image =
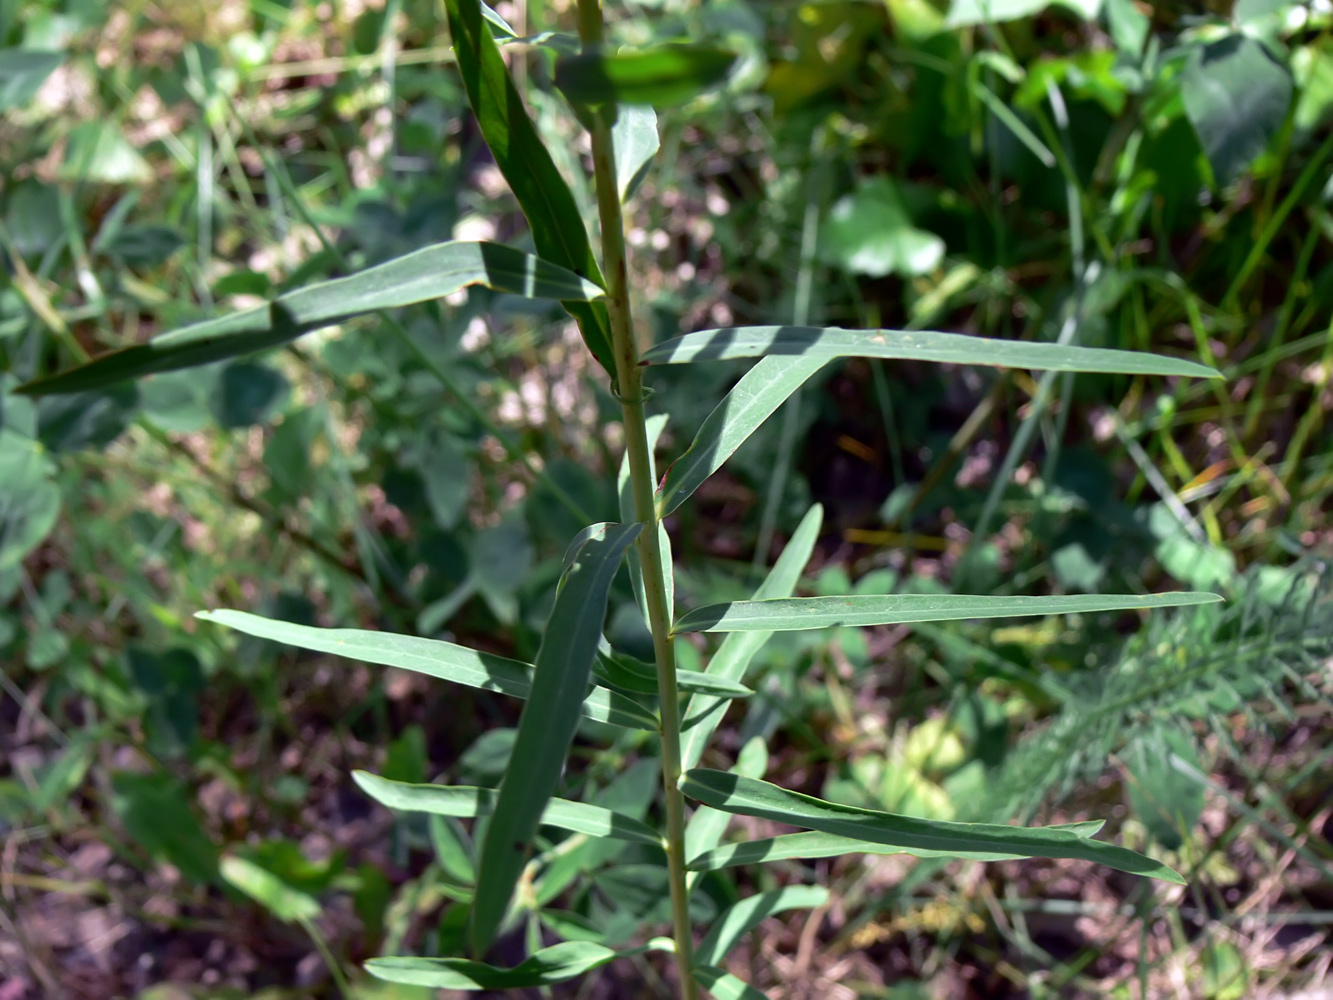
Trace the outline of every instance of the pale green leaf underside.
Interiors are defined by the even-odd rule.
[[[634,192],[646,174],[660,146],[656,114],[651,106],[626,105],[617,109],[617,118],[612,134],[616,168],[617,186],[622,202],[627,200]]]
[[[278,621],[239,611],[222,610],[197,613],[195,617],[223,625],[253,636],[368,663],[400,668],[475,688],[527,699],[532,685],[532,665],[438,640],[371,630],[319,628]],[[628,697],[597,687],[583,701],[582,713],[590,719],[630,728],[656,730],[657,724],[652,714]]]
[[[488,817],[493,812],[497,793],[494,789],[468,786],[448,786],[433,784],[414,784],[390,780],[362,771],[353,771],[353,779],[370,797],[390,809],[460,818]],[[650,827],[640,821],[599,806],[552,797],[541,815],[541,824],[593,837],[604,837],[661,847],[662,837]]]
[[[501,927],[517,882],[528,857],[546,805],[557,790],[602,637],[610,589],[626,551],[642,529],[642,524],[602,523],[585,528],[566,551],[563,573],[534,665],[531,693],[519,718],[510,764],[503,776],[478,858],[476,891],[470,915],[469,936],[473,953],[483,955]]]
[[[822,367],[829,360],[816,356],[770,356],[762,359],[746,373],[705,420],[689,449],[670,466],[657,494],[659,517],[664,517],[672,512],[715,472],[784,401]]]
[[[591,301],[604,295],[602,288],[567,269],[498,243],[455,241],[430,246],[347,277],[313,284],[277,297],[272,303],[195,324],[155,337],[152,341],[108,353],[80,367],[29,383],[20,390],[35,395],[88,390],[147,375],[191,367],[251,353],[284,344],[308,332],[377,310],[403,307],[447,296],[465,287],[479,285],[518,296],[569,301]]]
[[[715,770],[693,769],[682,777],[680,787],[685,795],[711,807],[738,814],[755,816],[874,844],[931,850],[949,854],[991,852],[1029,857],[1077,859],[1101,863],[1119,870],[1181,884],[1185,881],[1167,866],[1127,849],[1086,838],[1069,829],[1012,827],[1002,825],[962,823],[927,820],[828,802],[765,782]]]
[[[1059,371],[1173,375],[1193,377],[1220,377],[1220,372],[1195,362],[1138,352],[1061,345],[1054,343],[992,339],[938,331],[862,330],[792,326],[753,326],[710,330],[682,335],[654,346],[643,355],[644,362],[671,364],[781,355],[800,355],[830,360],[841,357],[862,357],[901,359]]]
[[[767,576],[754,595],[756,600],[784,598],[792,594],[813,552],[822,525],[823,507],[816,503],[809,509]],[[683,713],[682,767],[687,769],[698,763],[707,744],[726,711],[727,703],[719,698],[696,694],[686,702]],[[754,656],[772,634],[772,630],[729,634],[709,662],[707,672],[715,678],[735,682],[741,680]]]
[[[841,626],[862,626],[986,618],[1018,617],[1177,607],[1220,602],[1221,596],[1199,592],[1180,592],[1144,595],[1096,595],[987,597],[964,595],[911,595],[820,597],[734,602],[705,606],[679,617],[673,629],[677,632],[791,631]]]
[[[695,980],[708,991],[715,1000],[769,1000],[766,995],[733,975],[713,966],[696,966],[693,970]]]
[[[698,854],[688,861],[687,869],[699,872],[786,859],[812,859],[853,854],[893,855],[900,854],[923,858],[946,857],[977,861],[1009,860],[1029,856],[1010,853],[947,851],[880,844],[870,844],[863,840],[815,831],[810,831],[724,845]],[[1092,837],[1105,825],[1103,820],[1052,827],[1050,829],[1066,829],[1082,837]]]
[[[284,880],[261,866],[241,857],[230,855],[221,858],[218,869],[224,880],[262,905],[272,914],[282,920],[289,923],[315,919],[322,911],[322,907],[315,897],[290,885]]]

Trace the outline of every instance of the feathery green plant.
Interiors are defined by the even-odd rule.
[[[27,385],[29,395],[75,392],[270,348],[351,317],[437,298],[472,284],[564,303],[620,403],[626,448],[620,476],[622,523],[588,525],[570,544],[541,648],[531,666],[445,642],[383,633],[306,627],[228,610],[200,616],[243,632],[526,699],[509,763],[498,790],[401,783],[358,772],[354,779],[367,794],[393,809],[474,821],[478,850],[471,857],[460,828],[447,823],[437,841],[457,855],[471,957],[384,957],[367,963],[372,975],[397,982],[466,990],[539,987],[579,976],[615,959],[657,950],[674,954],[680,996],[757,997],[756,990],[722,970],[727,952],[772,912],[821,905],[828,893],[819,886],[791,886],[745,898],[718,915],[698,941],[690,902],[703,871],[772,858],[889,852],[966,858],[1055,857],[1095,861],[1129,872],[1179,883],[1180,875],[1150,858],[1092,838],[1100,823],[1036,828],[930,821],[827,802],[764,782],[764,753],[748,751],[729,773],[697,766],[730,701],[751,694],[743,683],[748,663],[772,633],[783,630],[1204,605],[1221,599],[1208,593],[1056,597],[917,596],[793,597],[819,533],[822,511],[810,511],[751,600],[680,611],[675,608],[671,546],[662,524],[805,381],[838,357],[910,359],[1059,371],[1212,378],[1217,372],[1188,361],[1136,353],[931,332],[778,326],[720,329],[684,334],[641,352],[634,326],[622,207],[657,147],[652,107],[680,103],[725,79],[734,57],[717,45],[672,43],[627,51],[605,46],[599,0],[578,0],[578,38],[549,34],[525,41],[555,53],[555,81],[590,137],[602,252],[597,256],[577,203],[530,119],[500,50],[516,33],[479,0],[445,0],[458,69],[484,139],[529,221],[536,255],[489,243],[443,243],[350,276],[284,294],[265,306],[188,327]],[[636,860],[666,868],[672,934],[620,949],[580,915],[554,907],[568,878],[561,862],[588,841],[636,844]],[[664,823],[659,829],[602,804],[561,799],[562,773],[576,730],[584,718],[658,734]],[[646,376],[655,365],[714,363],[758,358],[707,420],[659,481],[652,450],[663,418],[648,418]],[[612,584],[625,561],[654,646],[655,664],[645,668],[611,650],[602,635]],[[729,815],[769,818],[808,832],[722,847]],[[675,639],[691,630],[727,633],[702,673],[677,669]],[[483,962],[497,936],[526,921],[532,954],[511,968]],[[569,939],[543,948],[537,917]]]

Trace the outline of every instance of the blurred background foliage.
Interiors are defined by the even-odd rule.
[[[743,54],[729,87],[660,118],[662,148],[632,206],[631,254],[646,336],[657,339],[704,325],[786,322],[943,329],[1191,355],[1226,372],[1214,385],[852,361],[825,369],[672,522],[682,606],[743,597],[812,500],[829,512],[808,593],[1125,591],[1176,585],[1221,591],[1230,603],[1159,617],[779,634],[759,658],[760,694],[727,724],[731,750],[760,735],[783,783],[848,802],[947,819],[1107,817],[1122,842],[1169,859],[1192,883],[1180,895],[1053,862],[977,866],[884,858],[813,863],[838,905],[809,919],[771,920],[751,943],[747,978],[783,997],[1285,996],[1323,980],[1333,956],[1328,499],[1333,492],[1333,334],[1333,6],[1268,0],[1150,5],[1123,0],[833,0],[825,2],[638,0],[610,6],[619,42],[710,36]],[[356,963],[386,950],[449,951],[458,939],[470,844],[462,827],[391,819],[344,778],[361,765],[393,778],[495,784],[507,759],[514,716],[490,697],[220,633],[191,619],[194,610],[234,606],[296,621],[441,635],[518,657],[533,655],[567,541],[584,523],[616,517],[617,406],[558,307],[478,290],[307,337],[286,350],[95,393],[31,400],[10,391],[24,381],[190,321],[451,238],[496,238],[530,249],[523,221],[466,111],[440,6],[431,0],[222,0],[205,6],[136,0],[0,0],[0,682],[0,998],[412,996],[363,982]],[[588,855],[548,889],[605,931],[662,905],[663,887]],[[554,92],[542,49],[507,47],[535,118],[593,219],[579,127]],[[643,816],[642,737],[592,732],[574,757],[583,794]],[[663,455],[677,454],[740,370],[724,363],[655,372],[652,406],[673,416]],[[563,0],[499,4],[522,34],[571,26]],[[644,650],[647,638],[622,580],[607,633],[621,650]],[[655,996],[648,966],[606,973],[591,996]],[[753,887],[727,871],[710,875],[707,896],[720,905]],[[704,650],[681,641],[682,665],[697,668]]]

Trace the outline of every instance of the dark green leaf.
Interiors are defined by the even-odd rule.
[[[725,845],[690,856],[687,866],[690,871],[705,871],[793,858],[810,859],[861,853],[881,855],[901,854],[926,858],[946,857],[977,861],[1012,860],[1026,855],[982,851],[968,852],[906,847],[895,845],[869,844],[860,839],[815,831],[789,834]],[[1058,825],[1049,829],[1066,829],[1082,837],[1092,837],[1103,827],[1104,820],[1082,823]]]
[[[799,598],[733,602],[696,609],[676,621],[675,632],[789,631],[839,626],[859,626],[1003,617],[1015,617],[1177,607],[1220,602],[1222,598],[1215,594],[1191,592],[1142,595],[1083,595],[1036,597],[1023,596],[995,597],[920,594]]]
[[[113,809],[129,837],[155,859],[173,865],[188,879],[198,884],[217,883],[219,852],[189,807],[190,796],[187,788],[167,775],[120,773],[113,777]]]
[[[498,795],[494,789],[463,786],[446,786],[434,784],[412,784],[388,780],[362,771],[353,771],[353,777],[362,790],[384,806],[400,811],[466,818],[492,815]],[[541,815],[540,824],[594,837],[605,837],[661,847],[662,836],[644,823],[599,806],[551,797]]]
[[[920,819],[832,803],[791,791],[769,783],[714,770],[694,769],[684,774],[680,786],[685,795],[712,807],[737,814],[754,816],[876,844],[952,852],[972,853],[986,851],[1032,857],[1080,859],[1102,863],[1115,869],[1184,884],[1184,880],[1169,867],[1126,849],[1085,838],[1068,829],[1011,827],[1002,825],[959,823]]]
[[[532,686],[532,665],[481,652],[448,642],[386,632],[346,629],[326,629],[273,620],[242,612],[223,610],[199,613],[195,616],[257,637],[366,662],[405,669],[472,687],[527,699]],[[594,689],[583,704],[583,713],[594,720],[634,728],[656,730],[655,718],[629,699],[603,689]]]
[[[619,957],[619,953],[594,942],[568,941],[543,949],[517,966],[506,969],[464,959],[395,957],[375,958],[367,962],[365,968],[375,978],[396,983],[465,991],[521,989],[555,984],[586,973]]]
[[[137,387],[131,385],[114,387],[106,391],[80,393],[62,398],[44,399],[37,402],[38,434],[43,444],[54,453],[68,452],[86,448],[103,448],[121,434],[133,418],[140,402]]]
[[[694,810],[686,826],[685,853],[686,858],[695,858],[709,854],[721,841],[730,822],[730,815],[703,805]],[[767,747],[762,736],[755,736],[750,739],[742,749],[731,771],[745,777],[762,778],[767,769],[768,759]],[[692,888],[701,869],[694,869],[687,879],[687,887]]]
[[[583,280],[567,269],[499,244],[457,241],[430,246],[345,278],[322,282],[283,295],[270,304],[195,324],[157,337],[147,343],[111,352],[75,369],[29,383],[17,391],[37,395],[92,389],[158,372],[166,372],[232,358],[281,345],[309,331],[382,309],[402,307],[446,296],[472,284],[530,298],[589,300],[605,294],[595,282]]]
[[[655,666],[626,655],[601,650],[594,666],[594,673],[600,683],[635,694],[656,695],[658,691]],[[750,697],[755,692],[741,684],[714,676],[708,673],[677,668],[676,675],[678,688],[682,691],[701,692],[727,699]]]
[[[481,850],[476,894],[471,915],[470,937],[474,953],[483,954],[499,929],[547,803],[557,786],[575,730],[603,629],[610,589],[626,550],[640,532],[642,525],[600,524],[586,529],[571,545],[565,557],[565,569],[535,663],[530,698],[521,714],[511,763],[501,783],[495,808]]]
[[[670,465],[657,493],[659,519],[672,512],[715,472],[785,400],[821,368],[828,360],[815,356],[770,356],[762,359],[748,371],[708,416],[688,450]]]
[[[600,285],[604,282],[578,205],[527,114],[522,100],[508,72],[479,0],[446,0],[446,8],[459,71],[471,106],[488,147],[528,221],[539,256]],[[615,374],[608,315],[604,304],[564,298],[562,303],[578,322],[586,345],[608,373]]]
[[[248,361],[241,361],[229,365],[222,371],[209,400],[210,408],[219,425],[225,429],[238,429],[265,423],[277,414],[289,395],[290,385],[285,376],[272,367]]]
[[[0,113],[28,102],[38,91],[43,83],[65,59],[64,54],[60,52],[6,48],[0,50]]]
[[[1239,32],[1194,50],[1181,80],[1181,94],[1187,115],[1198,136],[1218,184],[1226,185],[1242,173],[1268,145],[1280,128],[1290,105],[1294,88],[1290,72],[1270,54],[1263,44]]]
[[[1041,370],[1173,375],[1193,377],[1221,377],[1219,372],[1198,363],[1146,353],[1060,345],[1055,343],[992,339],[938,331],[862,330],[792,326],[757,326],[719,329],[681,335],[657,345],[643,354],[644,362],[672,364],[776,355],[802,355],[830,359],[853,356],[1023,368]]]
[[[725,80],[737,58],[734,51],[704,44],[667,44],[649,48],[611,53],[598,49],[563,56],[557,61],[555,79],[557,87],[576,105],[619,104],[669,106],[684,103]]]

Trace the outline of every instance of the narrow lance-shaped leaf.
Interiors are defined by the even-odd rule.
[[[400,668],[471,687],[526,699],[532,687],[532,665],[443,641],[369,630],[319,628],[278,621],[239,611],[220,610],[197,613],[195,617],[222,625],[253,636],[368,663]],[[594,689],[583,703],[582,713],[592,719],[630,728],[656,730],[657,722],[653,714],[627,697],[604,689]]]
[[[948,857],[976,861],[1009,860],[1026,856],[1009,853],[946,851],[868,843],[860,839],[813,831],[788,834],[725,845],[691,855],[686,867],[693,873],[794,858],[811,859],[858,853],[882,855],[901,854],[924,858]],[[1104,821],[1092,821],[1054,826],[1049,829],[1065,829],[1082,837],[1092,837],[1104,826]]]
[[[822,524],[823,507],[816,503],[806,514],[767,576],[754,595],[756,600],[785,598],[792,594],[813,552]],[[728,702],[697,693],[686,703],[683,713],[682,766],[685,770],[698,763],[709,740],[725,713]],[[756,653],[773,634],[772,630],[734,633],[727,636],[709,662],[707,672],[714,677],[739,682]]]
[[[575,730],[602,632],[610,588],[625,552],[641,529],[641,525],[599,524],[584,530],[571,545],[565,560],[566,566],[535,663],[531,693],[520,719],[509,766],[502,780],[495,808],[481,849],[477,886],[470,922],[470,935],[473,952],[483,954],[498,931],[547,803],[555,791]]]
[[[550,985],[578,977],[623,955],[597,943],[568,941],[542,949],[515,967],[506,969],[480,962],[454,958],[385,957],[370,959],[364,967],[375,978],[389,982],[433,988],[469,991],[523,989]]]
[[[381,309],[398,308],[442,297],[473,284],[528,298],[593,300],[605,294],[599,286],[565,268],[498,243],[456,241],[430,246],[344,278],[317,283],[279,296],[273,303],[184,327],[141,344],[111,352],[84,365],[25,385],[18,390],[32,395],[73,392],[99,388],[129,379],[201,365],[278,346],[314,330]]]
[[[694,979],[707,990],[715,1000],[769,1000],[766,995],[733,975],[713,966],[696,965],[693,971]]]
[[[219,867],[222,879],[262,905],[277,918],[289,923],[312,920],[320,915],[322,907],[314,896],[291,885],[269,870],[244,858],[228,855],[221,859]]]
[[[786,399],[828,362],[817,356],[771,356],[764,358],[744,375],[705,420],[689,449],[670,466],[658,491],[659,518],[670,514],[730,457]]]
[[[642,49],[614,52],[598,49],[562,56],[556,63],[555,84],[575,105],[628,104],[667,106],[681,104],[725,80],[737,58],[735,51],[704,44],[685,44],[671,43]]]
[[[627,523],[637,520],[629,464],[629,454],[627,449],[621,459],[617,480],[620,512],[623,521]],[[658,524],[658,542],[660,558],[665,571],[666,604],[669,611],[674,615],[674,568],[669,536],[664,525]],[[646,594],[644,590],[641,562],[637,548],[630,550],[628,557],[631,582],[639,609],[645,623],[650,623]],[[656,483],[657,477],[654,453],[658,442],[667,422],[666,414],[656,414],[646,420],[646,430],[650,478]]]
[[[1062,371],[1221,377],[1219,372],[1195,362],[1140,352],[1060,345],[1053,343],[994,339],[934,331],[906,331],[882,329],[859,330],[794,326],[756,326],[718,329],[682,335],[655,346],[643,354],[643,362],[672,364],[776,355],[818,356],[826,361],[841,357],[868,357]]]
[[[603,278],[576,201],[539,136],[508,73],[479,0],[446,0],[446,8],[459,71],[481,133],[528,221],[539,257],[564,267],[600,285]],[[567,299],[561,301],[578,322],[585,343],[606,371],[614,375],[615,368],[607,309],[602,303],[586,303]]]
[[[676,621],[675,632],[793,631],[838,626],[862,626],[1003,617],[1016,617],[1178,607],[1220,602],[1221,596],[1196,591],[1141,595],[1002,596],[938,595],[845,596],[733,602],[708,606],[687,613]]]
[[[380,804],[395,810],[461,818],[473,818],[492,815],[498,793],[490,788],[409,783],[390,780],[362,771],[353,771],[353,777],[359,787]],[[541,816],[539,824],[593,837],[604,837],[661,847],[662,838],[655,830],[640,821],[599,806],[558,798],[551,798]]]
[[[735,903],[718,917],[695,951],[694,960],[703,965],[711,965],[723,960],[740,939],[758,926],[769,916],[792,909],[815,908],[827,902],[829,895],[827,888],[815,885],[795,885],[750,896]]]
[[[1183,884],[1184,880],[1167,866],[1127,849],[1082,837],[1069,829],[1026,828],[989,824],[961,823],[921,819],[827,802],[765,782],[707,769],[693,769],[684,775],[679,786],[685,795],[714,808],[738,814],[754,816],[876,844],[963,853],[992,852],[1030,857],[1079,859],[1101,863],[1119,870]]]
[[[598,683],[634,694],[656,696],[658,692],[656,671],[653,665],[602,649],[594,666],[594,675]],[[683,692],[701,692],[727,699],[748,698],[754,694],[752,690],[739,683],[714,677],[707,673],[677,668],[676,672],[677,686]]]
[[[687,859],[706,855],[721,842],[731,818],[729,814],[706,806],[701,806],[694,810],[686,826],[685,855]],[[768,761],[767,747],[763,737],[755,736],[750,739],[741,750],[736,763],[731,770],[735,773],[745,777],[762,778],[767,769]],[[696,869],[687,874],[687,888],[691,890],[698,880],[702,869]]]
[[[622,202],[628,200],[644,178],[660,145],[656,113],[650,106],[627,105],[618,109],[618,114],[612,133],[617,179],[617,186]]]

